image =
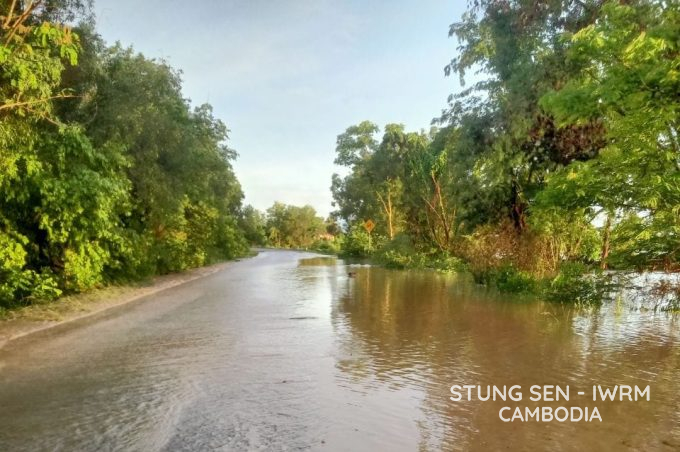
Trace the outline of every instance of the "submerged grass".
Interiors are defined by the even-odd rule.
[[[458,257],[443,253],[425,253],[413,250],[409,252],[387,247],[373,254],[370,258],[373,262],[386,268],[403,269],[429,269],[445,273],[470,273],[478,284],[494,288],[503,293],[535,297],[551,302],[586,306],[599,304],[614,292],[616,292],[616,285],[612,280],[611,276],[580,263],[564,263],[556,275],[548,277],[538,277],[530,272],[519,269],[508,263],[496,268],[476,269]]]

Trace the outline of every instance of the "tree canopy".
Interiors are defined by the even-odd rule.
[[[6,1],[0,3],[0,66],[0,249],[0,306],[52,298],[64,292],[84,290],[110,281],[181,270],[245,253],[248,244],[239,225],[243,193],[231,165],[237,154],[226,145],[228,130],[207,105],[194,107],[182,96],[180,75],[165,62],[149,59],[127,48],[106,46],[94,31],[88,2],[63,0],[36,2]],[[68,24],[76,19],[84,22],[74,28]]]
[[[336,163],[349,168],[346,176],[333,175],[332,188],[337,216],[351,228],[370,218],[376,222],[376,233],[391,242],[399,234],[424,253],[457,255],[484,271],[508,265],[537,274],[555,274],[564,263],[575,262],[615,268],[677,268],[680,263],[680,149],[678,131],[680,80],[680,7],[677,2],[576,0],[473,0],[461,20],[450,27],[450,35],[458,41],[457,56],[444,68],[447,75],[457,74],[464,83],[470,72],[476,73],[477,82],[450,96],[448,106],[434,122],[439,127],[429,132],[406,132],[402,126],[386,125],[381,140],[378,126],[367,121],[349,128],[337,138]]]

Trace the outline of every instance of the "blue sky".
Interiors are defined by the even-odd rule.
[[[425,129],[446,104],[447,95],[459,89],[457,77],[444,77],[443,67],[455,54],[456,40],[447,37],[448,26],[460,18],[467,2],[463,0],[334,1],[330,0],[197,0],[192,2],[169,0],[95,0],[99,33],[111,44],[116,41],[132,46],[149,57],[164,58],[183,72],[184,94],[195,104],[209,102],[230,130],[230,145],[240,153],[235,168],[245,193],[245,201],[264,211],[276,200],[297,205],[312,204],[322,216],[332,211],[330,190],[331,174],[340,171],[333,164],[336,137],[350,125],[368,119],[382,126],[392,122],[405,124],[411,130]]]

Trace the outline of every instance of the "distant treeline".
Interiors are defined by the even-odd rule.
[[[162,61],[152,60],[119,45],[107,46],[95,32],[88,3],[77,0],[54,0],[33,2],[0,0],[0,251],[0,308],[41,299],[51,299],[65,292],[81,291],[114,280],[136,279],[148,275],[177,271],[246,253],[249,246],[239,225],[242,215],[242,191],[231,164],[237,154],[225,145],[228,128],[213,116],[209,104],[194,108],[182,97],[180,74]],[[73,29],[64,23],[79,23]]]
[[[240,224],[248,241],[254,245],[293,249],[307,249],[335,253],[339,251],[341,228],[330,218],[325,220],[317,214],[312,206],[306,205],[302,207],[276,202],[263,213],[249,206],[243,208]]]
[[[337,218],[350,227],[342,245],[347,254],[379,256],[397,266],[426,265],[430,260],[454,267],[463,264],[481,281],[492,281],[522,290],[541,277],[562,285],[564,277],[592,268],[677,270],[680,263],[680,3],[658,1],[474,0],[460,22],[452,25],[449,32],[459,43],[457,55],[446,68],[446,73],[463,78],[473,71],[478,82],[449,97],[449,105],[430,131],[408,132],[399,124],[389,124],[382,130],[369,121],[350,127],[338,137],[336,163],[350,169],[347,177],[333,176],[332,185]],[[370,218],[376,225],[371,237],[362,225]]]

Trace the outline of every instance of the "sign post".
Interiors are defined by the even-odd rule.
[[[371,233],[375,226],[375,223],[370,219],[369,219],[365,221],[363,225],[368,234],[369,238],[369,248],[372,249],[372,238]]]

